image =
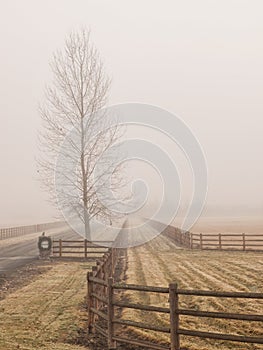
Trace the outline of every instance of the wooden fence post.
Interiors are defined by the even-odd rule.
[[[98,278],[98,271],[97,264],[96,266],[92,266],[92,276]],[[99,305],[98,304],[98,300],[95,298],[93,298],[92,307],[94,307],[94,309],[98,310]],[[98,289],[100,286],[96,284],[95,283],[95,287],[93,283],[92,291],[93,293],[98,294],[99,290]],[[93,323],[94,323],[96,319],[97,321],[98,316],[93,314]]]
[[[218,234],[219,242],[219,250],[222,250],[222,238],[221,233]]]
[[[97,277],[97,264],[96,266],[92,266],[92,270],[94,278],[95,277]]]
[[[87,327],[88,329],[88,333],[90,333],[92,332],[92,328],[94,321],[94,315],[91,309],[93,306],[93,299],[92,295],[93,291],[93,282],[89,280],[91,279],[89,278],[93,276],[93,274],[92,272],[88,272],[87,275],[87,285],[88,289],[87,298],[88,316],[88,323]]]
[[[179,330],[179,313],[178,308],[179,310],[179,304],[177,288],[177,284],[173,283],[172,283],[170,284],[169,285],[169,295],[170,315],[170,332],[171,350],[180,350],[180,342],[178,330]]]
[[[102,264],[99,260],[96,262],[97,266],[97,275],[96,277],[102,280],[103,280]],[[98,285],[97,284],[97,288],[96,293],[97,293],[99,297],[101,297],[103,296],[104,286]],[[100,310],[103,304],[100,300],[97,300],[97,309]]]
[[[190,233],[190,248],[192,251],[193,247],[193,235],[194,234]]]
[[[111,257],[110,264],[110,277],[113,277],[114,273],[114,248],[111,247],[110,250],[110,259]]]
[[[200,233],[200,249],[203,250],[203,235],[204,234]]]
[[[247,250],[246,249],[246,238],[245,233],[242,233],[243,245],[243,251]]]
[[[87,239],[85,239],[84,242],[84,256],[86,260],[87,258]]]
[[[187,239],[185,243],[185,247],[189,249],[191,246],[191,234],[189,231],[187,234]]]
[[[106,266],[107,260],[105,256],[104,255],[102,262],[102,271],[103,279],[104,281],[108,281],[108,278],[111,277],[109,271],[108,272],[108,267]],[[107,286],[104,286],[103,289],[103,295],[104,297],[107,296]]]
[[[59,257],[62,257],[62,239],[59,239]]]
[[[108,349],[116,349],[116,341],[113,340],[114,334],[114,325],[113,321],[114,317],[114,304],[113,306],[114,298],[114,294],[113,279],[111,276],[108,280]]]

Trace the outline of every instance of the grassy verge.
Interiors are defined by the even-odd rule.
[[[83,307],[83,303],[86,295],[86,272],[91,263],[67,262],[58,263],[50,263],[50,269],[30,283],[5,297],[0,303],[0,349],[11,350],[17,349],[26,350],[78,350],[85,348],[76,344],[84,327],[87,315]]]

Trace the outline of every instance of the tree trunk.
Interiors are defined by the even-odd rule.
[[[86,240],[91,241],[90,222],[90,220],[87,207],[88,200],[87,185],[87,170],[85,166],[85,158],[84,154],[85,150],[84,129],[84,116],[82,111],[81,114],[81,165],[82,179],[83,199],[84,220],[85,238]],[[83,111],[83,107],[82,105],[82,109]]]
[[[88,216],[87,210],[84,205],[84,218],[85,234],[85,239],[88,239],[86,240],[91,241],[91,236],[90,221],[89,214]]]

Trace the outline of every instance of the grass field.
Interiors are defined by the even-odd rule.
[[[80,350],[85,348],[78,345],[71,345],[79,336],[79,331],[84,328],[87,315],[84,309],[81,309],[86,293],[86,275],[87,269],[91,265],[87,263],[71,262],[62,262],[58,263],[51,263],[46,265],[47,271],[38,277],[29,284],[6,296],[4,300],[0,301],[0,350],[13,350],[17,349],[26,350]]]
[[[263,253],[257,253],[202,251],[194,251],[179,249],[167,238],[160,236],[143,246],[130,249],[128,253],[128,261],[127,282],[131,283],[166,287],[171,282],[177,282],[180,289],[197,289],[223,291],[263,292],[263,279],[262,275],[263,261]],[[205,311],[214,311],[263,314],[263,301],[259,301],[239,299],[225,299],[184,296],[180,298],[180,308],[190,308]],[[263,337],[262,323],[227,320],[218,320],[206,318],[197,318],[181,316],[181,328],[196,330],[243,335],[258,336]],[[219,348],[223,350],[231,349],[250,350],[263,349],[263,345],[253,345],[212,340],[205,340],[181,336],[181,346],[193,350],[214,350]],[[140,320],[148,323],[162,326],[168,324],[168,318],[162,314],[151,314],[134,310],[124,310],[124,318]],[[167,297],[152,293],[135,293],[126,295],[130,300],[153,305],[168,307]],[[139,330],[140,335],[144,337],[162,340],[168,340],[165,335]]]
[[[7,295],[0,302],[0,350],[82,350],[90,348],[79,345],[80,335],[86,332],[86,323],[87,315],[86,310],[82,307],[87,290],[86,285],[86,273],[92,263],[66,261],[58,262],[43,263],[43,273],[34,277],[27,285]],[[263,292],[263,280],[262,276],[263,258],[263,253],[256,253],[205,251],[179,249],[172,241],[163,236],[159,236],[150,242],[142,246],[128,250],[128,268],[126,274],[126,282],[145,285],[162,286],[167,287],[170,282],[177,282],[180,289],[196,289],[226,291]],[[187,308],[206,311],[214,311],[263,314],[263,301],[223,299],[184,296],[180,298],[180,308]],[[181,328],[196,330],[263,337],[262,324],[237,321],[219,320],[204,318],[197,318],[181,316]],[[181,346],[191,350],[256,350],[263,349],[263,345],[252,345],[186,337],[181,337]],[[123,312],[123,317],[130,319],[161,326],[168,326],[168,315],[158,314],[152,314],[129,309]],[[167,296],[134,292],[125,295],[131,301],[160,306],[169,307]],[[149,331],[137,330],[141,337],[148,339],[167,341],[167,336]],[[105,349],[98,344],[97,349]]]

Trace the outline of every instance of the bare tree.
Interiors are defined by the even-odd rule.
[[[58,196],[60,206],[72,215],[77,215],[82,221],[85,226],[85,237],[90,240],[90,220],[95,216],[110,219],[112,213],[110,205],[105,205],[105,201],[109,195],[109,183],[113,192],[120,183],[118,172],[114,167],[114,160],[109,156],[103,156],[116,142],[120,136],[116,122],[108,119],[101,109],[106,104],[110,83],[106,75],[97,50],[91,42],[89,30],[71,33],[65,42],[64,50],[54,54],[51,66],[54,79],[52,85],[46,89],[46,101],[40,109],[43,125],[43,130],[40,134],[40,144],[42,155],[38,162],[40,176],[45,189],[49,191],[53,202]],[[54,173],[61,184],[57,190],[56,196],[54,185]],[[99,162],[101,167],[96,167]]]

